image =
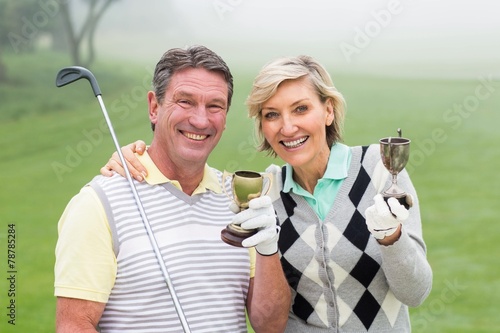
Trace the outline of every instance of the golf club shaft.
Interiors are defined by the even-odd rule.
[[[178,316],[185,333],[189,333],[191,332],[183,311],[180,303],[175,291],[157,242],[139,196],[124,157],[121,151],[121,148],[117,139],[110,119],[101,95],[96,95],[97,98],[109,129],[119,157],[124,168],[126,177],[129,183],[139,210],[150,241],[158,261],[166,283],[169,290]]]

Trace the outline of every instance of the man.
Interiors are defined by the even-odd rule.
[[[220,171],[210,168],[206,163],[209,155],[221,138],[232,96],[233,85],[231,71],[220,57],[206,47],[196,46],[185,50],[173,49],[166,52],[156,66],[153,81],[154,91],[147,92],[149,115],[154,135],[148,151],[141,158],[148,171],[147,181],[136,185],[190,329],[194,332],[246,332],[245,309],[256,332],[279,332],[284,330],[290,303],[290,293],[277,253],[278,231],[275,224],[275,215],[269,196],[252,200],[249,209],[236,215],[228,209],[230,202],[220,185],[225,186]],[[59,222],[59,239],[56,247],[55,292],[57,298],[56,327],[59,332],[181,332],[182,328],[174,306],[127,181],[119,176],[109,178],[98,176],[69,203]],[[231,221],[258,228],[259,232],[246,241],[245,246],[255,246],[255,266],[251,265],[252,252],[245,248],[232,247],[220,241],[220,231]]]

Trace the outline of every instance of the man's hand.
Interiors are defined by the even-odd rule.
[[[406,220],[409,215],[409,211],[394,198],[389,198],[386,204],[381,194],[377,194],[374,198],[374,205],[367,208],[365,212],[366,218],[366,223],[369,230],[377,240],[381,240],[388,236],[393,235],[398,229],[402,222]]]
[[[280,229],[276,222],[278,221],[272,205],[272,199],[268,196],[262,196],[249,201],[249,208],[241,212],[237,213],[233,219],[232,223],[239,225],[244,229],[258,229],[258,232],[254,235],[244,240],[241,244],[245,247],[251,247],[255,246],[257,252],[262,255],[267,256],[277,253],[278,249],[277,243]]]

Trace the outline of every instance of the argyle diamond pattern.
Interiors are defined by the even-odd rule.
[[[304,212],[312,212],[305,208],[297,209],[298,204],[293,198],[302,199],[288,193],[281,192],[281,197],[287,217],[282,220],[279,244],[283,269],[291,287],[293,300],[292,310],[294,314],[306,322],[321,322],[325,327],[329,327],[326,303],[333,304],[325,298],[323,286],[325,281],[321,274],[324,264],[320,251],[325,250],[325,256],[336,260],[327,260],[328,267],[333,273],[332,286],[335,290],[334,297],[339,315],[339,325],[349,324],[369,330],[375,320],[386,320],[394,324],[401,305],[389,290],[373,289],[378,294],[373,294],[370,285],[383,274],[379,263],[366,252],[371,237],[362,214],[358,208],[371,181],[369,174],[364,168],[362,162],[368,147],[362,147],[361,158],[361,166],[349,191],[345,209],[351,215],[345,226],[336,226],[336,222],[322,225],[317,217],[306,216]],[[307,226],[296,226],[292,221],[296,219],[314,222],[318,219],[318,223],[311,223]],[[317,285],[316,291],[302,290],[306,286],[312,285]],[[381,310],[386,313],[386,319],[381,319],[377,316]],[[323,239],[324,244],[315,244],[314,239]],[[283,167],[283,178],[286,173]]]

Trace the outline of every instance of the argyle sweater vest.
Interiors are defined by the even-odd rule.
[[[370,234],[365,223],[364,212],[372,203],[377,190],[372,182],[372,176],[380,159],[378,144],[367,147],[351,147],[352,157],[348,175],[344,181],[326,218],[322,221],[308,204],[304,198],[293,193],[280,193],[281,199],[273,202],[281,224],[279,243],[282,265],[292,291],[292,303],[290,316],[286,332],[410,332],[408,308],[396,299],[390,289],[381,266],[380,246]],[[286,174],[283,169],[282,176]]]
[[[247,332],[245,306],[249,284],[250,266],[248,249],[234,247],[221,242],[220,231],[231,221],[234,214],[228,209],[230,202],[226,195],[210,191],[192,196],[188,196],[171,184],[150,185],[134,182],[140,197],[176,293],[190,328],[192,332]],[[91,183],[104,205],[115,244],[117,264],[117,273],[115,283],[99,324],[101,332],[183,332],[170,292],[168,289],[127,180],[118,176],[110,178],[98,176]],[[216,170],[220,182],[223,175]]]

